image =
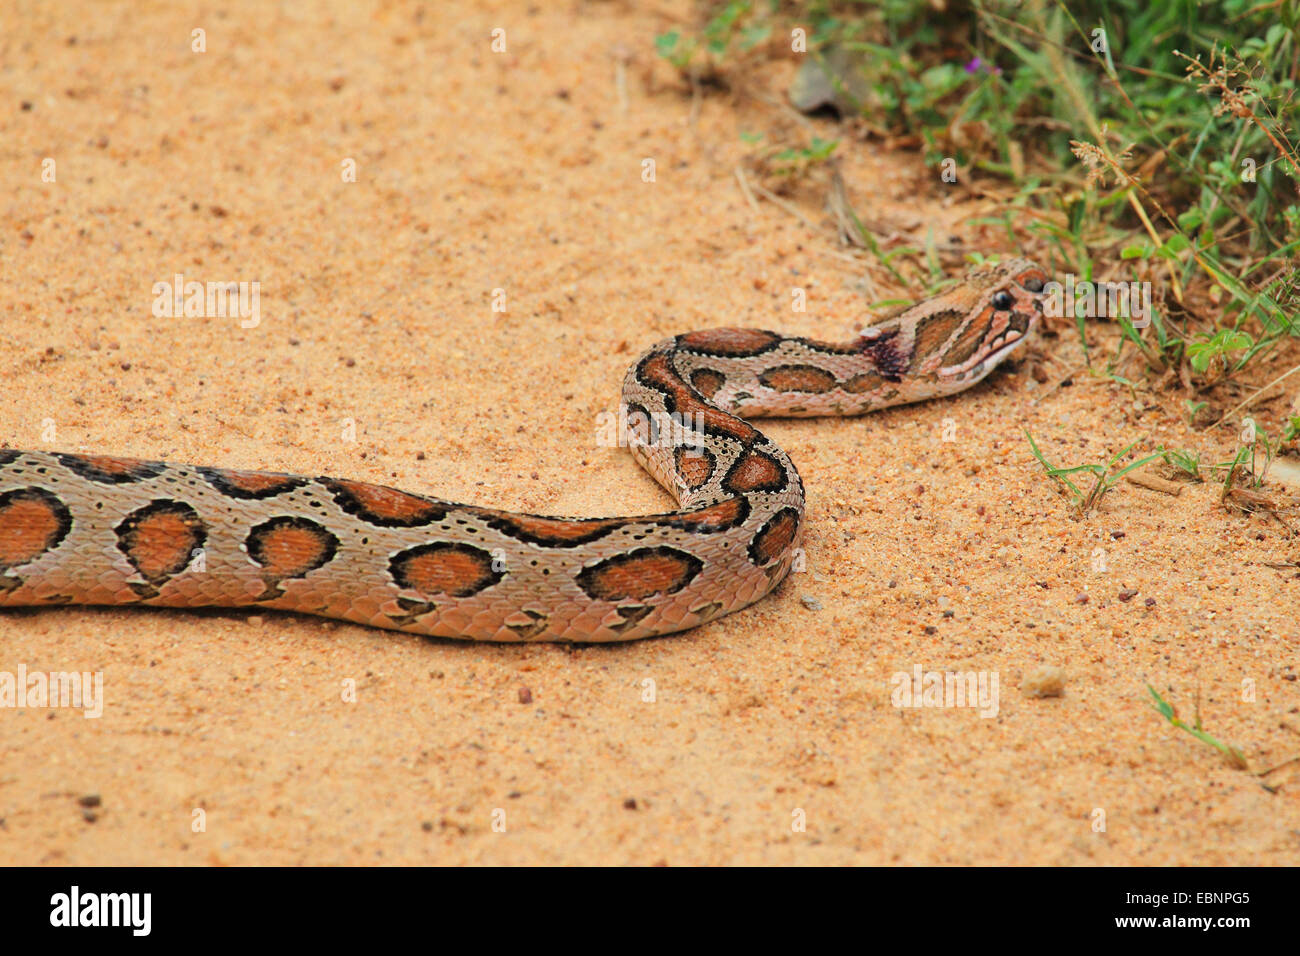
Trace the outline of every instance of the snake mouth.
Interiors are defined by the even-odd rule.
[[[1028,333],[1020,335],[989,353],[985,358],[981,364],[986,366],[1000,362],[1018,348],[1024,345],[1027,341],[1029,337]]]
[[[1026,343],[1034,330],[1036,323],[1031,319],[1025,331],[985,355],[979,362],[963,373],[959,373],[954,376],[954,381],[963,387],[981,379],[992,371],[1015,351]]]

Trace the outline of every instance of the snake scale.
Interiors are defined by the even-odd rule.
[[[653,346],[627,371],[622,396],[627,445],[640,464],[678,500],[674,512],[633,517],[559,518],[487,509],[351,480],[225,469],[93,455],[0,449],[0,606],[137,604],[172,608],[265,606],[420,634],[489,641],[622,641],[681,631],[743,608],[771,592],[790,571],[805,530],[804,489],[791,458],[746,419],[851,415],[951,394],[975,384],[1026,341],[1040,320],[1046,274],[1030,261],[1016,259],[976,268],[950,290],[868,328],[854,341],[838,344],[741,327],[684,333]]]

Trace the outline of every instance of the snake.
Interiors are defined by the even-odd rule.
[[[976,265],[948,289],[866,327],[850,342],[828,342],[753,328],[725,327],[682,333],[651,346],[625,373],[617,419],[619,437],[640,465],[677,500],[675,511],[626,517],[556,517],[487,508],[354,480],[180,464],[103,455],[0,448],[0,607],[67,605],[139,605],[173,608],[267,608],[303,613],[422,635],[496,642],[547,641],[595,643],[640,639],[690,629],[748,606],[772,592],[802,558],[806,516],[804,485],[791,458],[750,421],[762,417],[851,416],[945,396],[970,388],[1026,343],[1041,321],[1047,273],[1025,258]]]

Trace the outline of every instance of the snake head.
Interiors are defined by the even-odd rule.
[[[916,374],[938,381],[946,392],[962,389],[978,381],[1026,342],[1038,326],[1043,310],[1044,290],[1049,274],[1026,259],[1013,259],[973,269],[958,286],[913,308],[910,313],[915,323],[911,367]]]

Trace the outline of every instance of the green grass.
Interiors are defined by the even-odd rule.
[[[731,0],[699,3],[699,28],[658,37],[659,52],[685,73],[747,74],[798,26],[809,35],[809,56],[823,58],[832,48],[848,55],[856,89],[868,90],[860,110],[874,128],[921,136],[930,166],[955,157],[964,177],[975,171],[1005,180],[1008,196],[1002,212],[987,221],[1004,231],[1011,247],[1039,257],[1051,271],[1092,279],[1153,281],[1166,292],[1145,329],[1124,326],[1110,372],[1134,350],[1153,373],[1175,369],[1206,388],[1290,344],[1299,331],[1300,283],[1295,266],[1300,249],[1300,157],[1293,132],[1300,112],[1300,0],[1069,0],[953,0],[938,14],[929,0]],[[798,174],[817,164],[794,161],[785,168]],[[923,250],[913,250],[923,268],[934,271]],[[1082,318],[1076,324],[1091,366]]]
[[[1204,481],[1201,472],[1201,456],[1199,452],[1185,449],[1165,451],[1162,456],[1166,464],[1186,474],[1196,481]]]
[[[1027,428],[1025,432],[1033,454],[1048,475],[1069,492],[1076,517],[1084,517],[1098,505],[1105,493],[1112,489],[1124,475],[1163,457],[1163,451],[1141,458],[1117,471],[1113,470],[1122,458],[1130,452],[1137,442],[1129,444],[1105,463],[1090,463],[1064,468],[1054,466],[1043,455]],[[1091,474],[1094,480],[1092,486],[1086,490],[1075,484],[1070,475]]]
[[[1147,689],[1154,701],[1152,706],[1173,726],[1190,734],[1204,743],[1222,752],[1232,765],[1238,769],[1250,771],[1249,763],[1240,749],[1222,742],[1203,730],[1199,712],[1199,699],[1193,724],[1189,724],[1180,718],[1175,707],[1164,699],[1151,685],[1147,684]]]

